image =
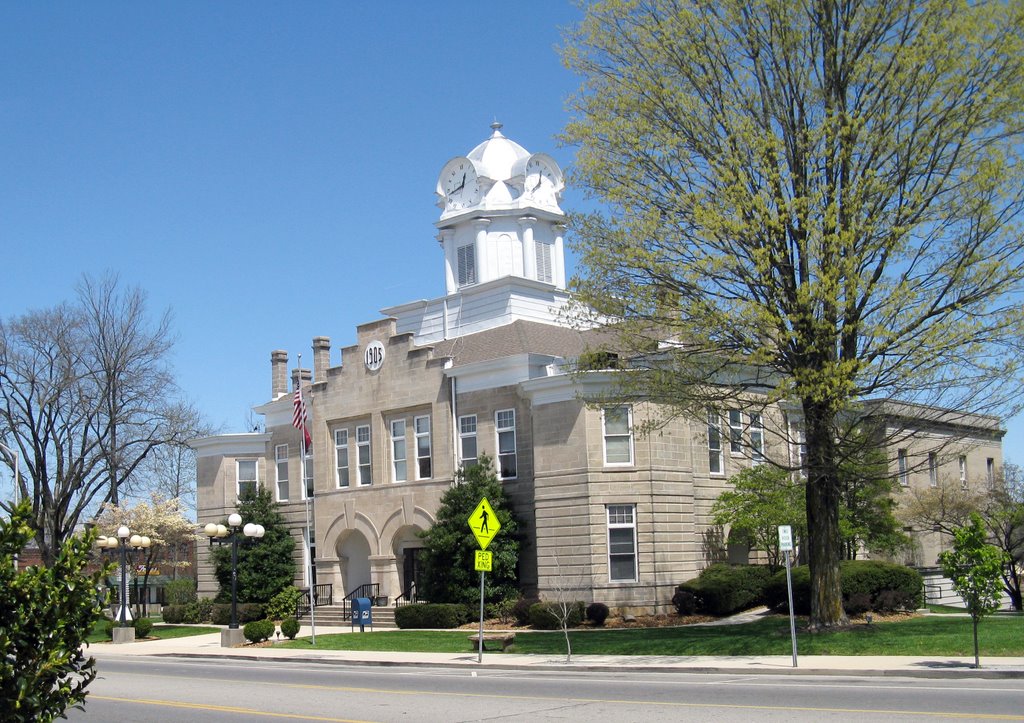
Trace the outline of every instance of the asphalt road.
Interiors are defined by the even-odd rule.
[[[878,678],[874,677],[735,675],[687,673],[549,671],[300,664],[269,661],[195,660],[148,658],[99,660],[99,677],[92,683],[85,711],[69,711],[69,720],[77,722],[220,721],[434,721],[445,723],[460,721],[683,721],[836,721],[1009,720],[1024,721],[1024,680]]]

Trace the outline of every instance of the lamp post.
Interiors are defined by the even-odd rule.
[[[147,536],[133,535],[127,526],[122,525],[117,529],[116,536],[101,536],[97,538],[96,545],[102,549],[120,549],[120,568],[118,625],[114,630],[113,643],[119,643],[130,642],[134,640],[134,627],[129,627],[127,623],[131,618],[128,603],[127,565],[127,555],[129,546],[135,549],[142,549],[150,547],[153,541]]]
[[[204,526],[204,533],[209,539],[211,547],[214,543],[219,544],[231,543],[231,615],[228,630],[222,631],[221,642],[222,647],[231,647],[241,644],[243,637],[239,629],[237,613],[237,578],[238,544],[240,536],[258,539],[264,537],[265,531],[264,526],[250,522],[242,526],[242,517],[237,513],[232,513],[228,518],[228,525],[209,523]]]

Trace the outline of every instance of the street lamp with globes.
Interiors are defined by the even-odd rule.
[[[127,553],[129,545],[135,549],[142,549],[149,548],[153,542],[149,537],[131,533],[130,529],[123,525],[117,529],[116,536],[101,536],[97,538],[96,545],[102,549],[120,549],[120,575],[119,598],[120,607],[118,615],[120,633],[115,633],[114,642],[127,642],[134,639],[134,628],[127,628],[132,631],[130,635],[126,632],[127,622],[132,618],[128,609],[127,564]]]
[[[237,600],[237,578],[238,544],[240,536],[259,539],[265,535],[265,528],[261,525],[249,522],[242,527],[242,517],[237,513],[233,513],[227,518],[228,525],[213,523],[206,524],[204,528],[204,534],[209,538],[210,544],[231,544],[231,616],[228,630],[222,633],[222,646],[229,647],[239,644],[242,638],[238,631]]]

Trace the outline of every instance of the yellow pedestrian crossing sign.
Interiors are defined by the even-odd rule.
[[[475,552],[475,571],[490,572],[492,569],[492,553],[484,550],[479,550]]]
[[[482,550],[486,548],[500,529],[501,525],[497,517],[486,498],[482,499],[467,521]]]

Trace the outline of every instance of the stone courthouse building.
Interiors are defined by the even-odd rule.
[[[504,136],[496,123],[490,136],[467,154],[446,162],[438,180],[438,274],[444,273],[446,295],[384,308],[382,318],[357,327],[355,343],[337,350],[326,336],[312,339],[312,370],[290,369],[287,351],[271,351],[267,402],[254,409],[265,418],[265,432],[211,436],[192,443],[198,455],[198,522],[222,521],[234,508],[241,490],[259,484],[272,490],[297,540],[298,586],[314,582],[332,586],[335,601],[366,583],[376,583],[382,596],[408,595],[419,575],[420,533],[432,526],[441,496],[454,482],[457,469],[484,454],[492,456],[525,536],[519,571],[523,592],[551,597],[571,581],[575,597],[639,611],[669,608],[674,586],[717,559],[747,560],[747,550],[728,549],[708,513],[729,476],[765,455],[800,464],[799,421],[782,409],[712,411],[706,419],[677,419],[652,435],[634,435],[635,426],[653,411],[646,405],[589,407],[580,399],[608,387],[611,372],[570,373],[577,356],[598,339],[599,330],[574,330],[563,318],[568,299],[563,244],[562,171],[550,155],[530,152]],[[985,422],[977,435],[981,443],[964,447],[963,459],[942,457],[943,470],[958,463],[973,476],[1001,463],[998,425]],[[301,480],[300,432],[292,426],[293,390],[301,384],[309,414],[312,448]],[[907,450],[925,458],[933,447],[920,439],[892,454],[895,463],[907,464]],[[200,593],[217,592],[211,569],[200,553]],[[307,496],[313,491],[310,526],[306,526]]]

